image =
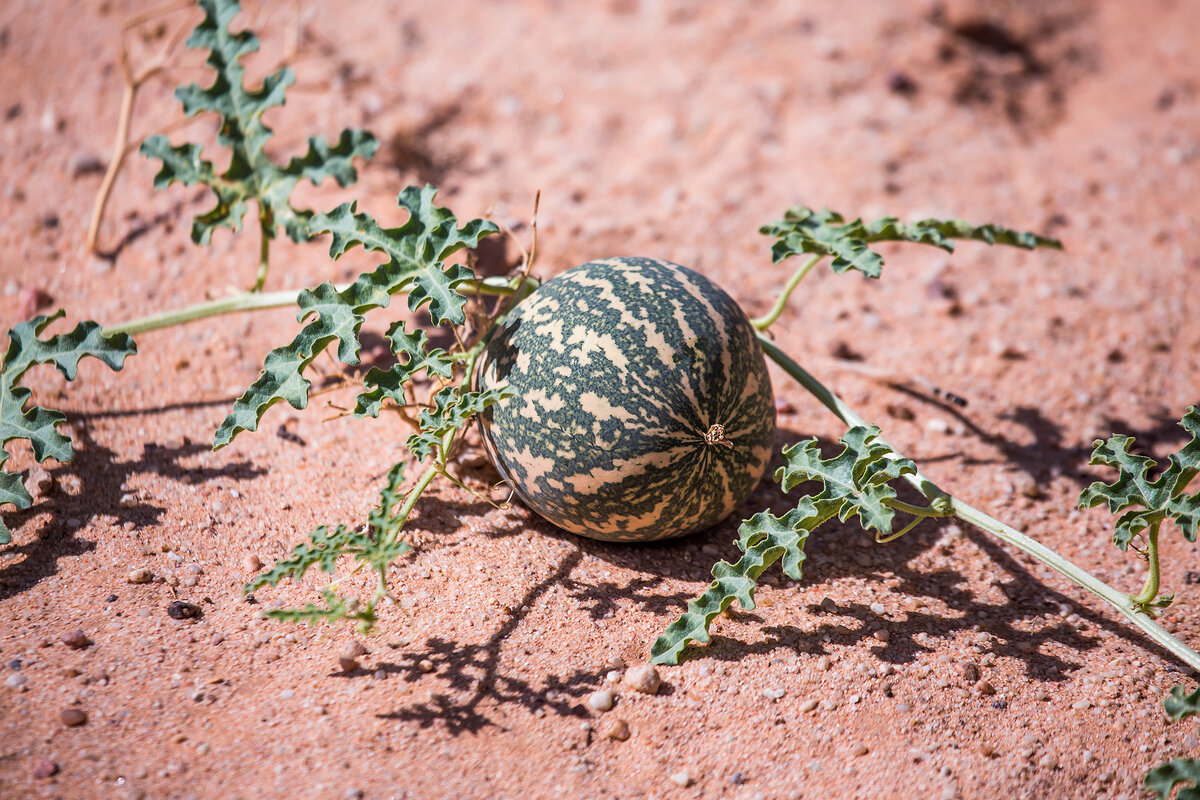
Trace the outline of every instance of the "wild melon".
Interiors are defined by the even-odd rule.
[[[616,258],[583,264],[547,282],[508,315],[488,345],[476,377],[481,388],[509,387],[513,394],[480,415],[484,444],[497,469],[529,507],[556,526],[592,538],[616,541],[646,541],[687,534],[724,520],[748,495],[764,473],[776,435],[774,399],[764,357],[746,315],[726,293],[702,275],[668,261],[646,258]]]

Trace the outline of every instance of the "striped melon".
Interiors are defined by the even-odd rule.
[[[748,495],[762,476],[772,449],[775,431],[774,398],[763,355],[745,314],[725,292],[697,272],[665,261],[646,258],[619,258],[585,263],[547,282],[508,315],[488,345],[476,376],[480,388],[508,387],[514,393],[480,416],[484,444],[496,468],[528,506],[558,527],[589,537],[615,541],[645,541],[687,534],[724,520]]]

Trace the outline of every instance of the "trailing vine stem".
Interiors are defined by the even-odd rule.
[[[170,311],[138,318],[103,328],[103,334],[108,335],[123,333],[133,335],[220,315],[295,305],[301,289],[289,289],[272,292],[248,291]],[[512,280],[502,277],[490,277],[467,282],[462,285],[462,294],[473,293],[505,297],[511,296],[519,289]],[[335,285],[337,291],[343,291],[349,284]]]
[[[919,472],[905,477],[938,509],[975,526],[1026,553],[1111,605],[1154,641],[1200,673],[1200,655],[1155,622],[1138,600],[1101,581],[1048,547],[939,488]],[[759,341],[766,354],[848,426],[866,425],[865,421],[836,395],[806,371],[760,332]],[[1151,587],[1148,580],[1147,589],[1153,588],[1156,595],[1158,586]]]
[[[758,331],[764,331],[777,321],[787,304],[794,290],[809,272],[824,256],[819,254],[813,256],[802,264],[793,274],[784,287],[772,308],[765,315],[750,320],[752,326]]]
[[[1155,522],[1147,529],[1147,548],[1145,552],[1148,563],[1148,574],[1142,590],[1136,595],[1130,598],[1133,603],[1144,611],[1148,612],[1151,605],[1158,597],[1160,588],[1160,562],[1158,548],[1159,522]]]

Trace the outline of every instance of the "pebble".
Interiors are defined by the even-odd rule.
[[[1076,702],[1071,705],[1074,710],[1087,710],[1092,707],[1092,703],[1088,699],[1084,699]]]
[[[975,684],[975,688],[978,693],[985,696],[990,696],[995,694],[996,692],[995,688],[986,680],[980,680]]]
[[[966,681],[973,684],[978,682],[981,678],[980,671],[977,665],[968,662],[963,668],[963,676]]]
[[[672,783],[685,788],[691,785],[692,779],[689,773],[685,769],[671,774],[668,776]]]
[[[178,600],[170,603],[167,609],[167,614],[172,618],[178,620],[184,620],[202,617],[202,610],[198,605],[185,601]]]
[[[610,690],[602,689],[592,693],[588,699],[588,706],[593,710],[599,712],[606,712],[612,709],[614,705],[614,695]]]
[[[886,607],[881,603],[876,602],[870,605],[870,609],[874,614],[879,615],[883,615],[886,611]]]
[[[342,671],[347,672],[353,672],[359,668],[358,658],[368,653],[367,648],[360,642],[352,640],[338,657],[338,662]]]
[[[154,576],[149,568],[141,567],[133,570],[128,573],[127,578],[128,583],[133,584],[146,584],[152,581]]]
[[[432,661],[428,659],[422,659],[417,665],[419,670],[424,673],[429,673],[434,671],[434,665]]]
[[[68,727],[74,727],[82,725],[86,723],[88,719],[86,712],[77,708],[67,708],[60,712],[59,718],[62,724]]]
[[[257,555],[251,554],[245,557],[243,561],[243,566],[246,572],[255,573],[263,566],[263,563]]]
[[[23,675],[19,673],[14,673],[6,679],[5,684],[8,688],[20,691],[25,689],[27,682],[27,678]]]
[[[808,699],[799,705],[799,711],[803,713],[811,712],[817,708],[819,702],[815,699]]]
[[[860,743],[855,746],[853,750],[853,756],[858,757],[864,756],[869,753],[869,748],[864,744]]]
[[[618,718],[610,723],[606,728],[604,734],[605,737],[616,741],[627,741],[631,736],[631,732],[628,723],[624,719]]]
[[[132,509],[138,506],[139,500],[136,494],[129,493],[121,495],[118,501],[118,507],[122,509]]]
[[[59,639],[63,644],[72,649],[77,650],[85,649],[94,644],[81,629],[77,629],[71,632],[62,634]]]
[[[878,629],[873,632],[873,637],[882,643],[888,643],[890,639],[890,632],[885,629]]]
[[[77,178],[88,175],[105,173],[106,165],[99,157],[92,153],[86,152],[78,152],[70,159],[69,168],[72,177]]]
[[[831,668],[832,664],[831,659],[827,656],[822,656],[818,659],[817,666],[818,670],[827,671]]]
[[[838,613],[838,608],[836,602],[827,596],[820,601],[820,607],[828,613]]]
[[[774,687],[772,688],[764,689],[762,693],[764,697],[770,700],[777,700],[781,698],[785,695],[785,690],[782,688]]]
[[[644,664],[629,668],[624,674],[623,683],[628,687],[639,693],[653,695],[657,693],[661,684],[661,678],[657,670],[652,665]]]
[[[37,779],[43,779],[51,777],[55,775],[59,772],[59,765],[55,762],[49,759],[40,759],[35,765],[33,772],[33,777]]]

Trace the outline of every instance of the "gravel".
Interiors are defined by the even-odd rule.
[[[83,710],[76,708],[68,708],[61,711],[59,717],[62,724],[68,727],[75,727],[83,725],[88,721],[88,716]]]
[[[149,583],[153,580],[154,576],[151,570],[144,567],[134,569],[128,573],[127,578],[128,583],[133,584],[145,584]]]
[[[62,634],[60,637],[61,642],[68,647],[75,650],[82,650],[87,648],[94,643],[81,629],[77,629],[71,632]]]

